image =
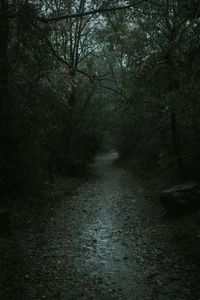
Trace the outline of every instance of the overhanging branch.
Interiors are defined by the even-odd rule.
[[[145,0],[141,0],[134,4],[123,6],[118,7],[102,8],[102,7],[98,9],[90,11],[78,13],[64,15],[62,16],[51,17],[53,18],[38,17],[38,20],[44,23],[47,23],[55,21],[59,21],[65,19],[69,19],[81,17],[89,15],[91,15],[99,13],[103,13],[122,10],[128,9],[135,6],[140,4],[144,2],[145,2]]]
[[[68,61],[64,59],[60,56],[57,54],[50,41],[46,36],[45,38],[46,44],[48,45],[52,53],[58,60],[64,64],[70,69],[74,71],[84,75],[89,78],[90,81],[94,84],[96,84],[94,76],[90,75],[87,73],[79,69],[73,67]],[[32,24],[32,26],[34,26],[38,31],[42,32],[42,29],[38,26],[36,24]]]

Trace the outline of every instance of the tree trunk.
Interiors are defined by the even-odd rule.
[[[177,116],[176,112],[172,112],[171,117],[171,128],[172,132],[173,148],[173,153],[178,166],[179,172],[182,178],[183,173],[182,170],[183,169],[181,155],[180,145],[180,141],[177,132]]]
[[[1,146],[0,159],[0,181],[5,181],[5,169],[8,162],[8,151],[7,146],[9,146],[9,131],[8,133],[9,120],[8,93],[8,64],[7,60],[8,38],[8,17],[7,19],[8,11],[8,0],[0,0],[0,142]]]
[[[49,163],[49,178],[51,183],[55,183],[54,182],[53,167],[56,156],[58,151],[59,146],[59,142],[54,149],[54,150]]]
[[[66,133],[66,141],[67,145],[68,153],[72,153],[73,151],[73,119],[73,114],[75,106],[76,98],[75,94],[75,90],[73,90],[70,96],[69,102],[69,106],[67,118]]]

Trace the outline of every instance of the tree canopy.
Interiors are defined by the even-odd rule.
[[[36,180],[49,176],[50,180],[54,181],[54,174],[69,174],[71,169],[79,162],[83,166],[103,146],[117,148],[122,155],[143,153],[146,161],[159,168],[176,168],[182,178],[198,179],[200,144],[199,138],[200,125],[199,120],[200,56],[199,33],[200,3],[194,0],[154,0],[150,1],[142,0],[119,1],[113,0],[54,0],[32,1],[25,0],[13,1],[0,0],[0,142],[1,146],[0,159],[0,183],[3,190],[12,190],[19,186],[28,186]]]

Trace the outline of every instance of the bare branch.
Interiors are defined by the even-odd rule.
[[[105,89],[109,90],[117,94],[124,99],[128,101],[129,100],[126,96],[114,89],[110,87],[102,85],[103,84],[99,84],[99,87],[101,87]]]
[[[52,52],[52,53],[58,60],[64,64],[70,69],[74,71],[84,75],[89,78],[89,79],[93,84],[97,84],[96,83],[94,79],[94,76],[92,76],[81,70],[73,67],[70,63],[58,55],[52,45],[50,41],[46,36],[45,38],[46,44],[47,44]],[[36,24],[32,24],[32,26],[34,26],[38,31],[42,32],[42,29],[38,26]]]
[[[140,1],[139,1],[133,5],[129,5],[117,7],[103,8],[102,7],[98,9],[90,11],[78,13],[73,14],[69,14],[61,16],[58,16],[50,18],[38,17],[38,20],[44,23],[47,23],[55,21],[59,21],[65,19],[69,19],[81,17],[89,15],[93,15],[99,13],[104,13],[109,12],[122,10],[129,9],[144,2],[146,0],[142,0]]]
[[[75,125],[76,126],[78,126],[80,123],[81,119],[83,116],[85,111],[92,96],[94,92],[95,88],[94,86],[93,88],[88,95],[83,107],[81,112],[79,116]]]

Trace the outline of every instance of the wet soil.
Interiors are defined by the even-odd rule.
[[[200,243],[199,227],[197,215],[174,218],[165,217],[165,211],[160,205],[157,198],[159,187],[149,179],[139,177],[131,171],[121,165],[116,166],[112,163],[117,159],[117,153],[109,152],[98,156],[93,166],[93,176],[83,183],[76,184],[76,191],[71,193],[55,191],[45,209],[41,206],[40,202],[28,211],[22,209],[19,216],[15,217],[16,227],[13,239],[8,243],[16,254],[8,258],[6,248],[0,255],[11,262],[13,267],[7,273],[0,287],[5,290],[0,299],[13,299],[28,300],[53,299],[70,300],[74,299],[89,300],[110,300],[114,299],[135,300],[156,299],[161,300],[200,299],[199,253]],[[8,242],[4,239],[5,248]],[[1,269],[3,264],[1,260]]]

